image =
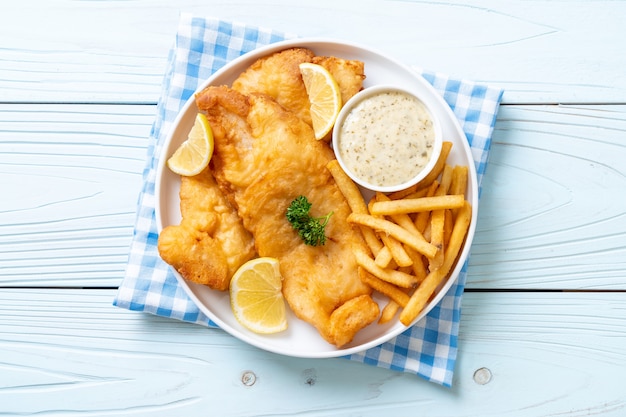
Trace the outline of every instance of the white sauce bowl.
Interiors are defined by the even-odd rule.
[[[332,144],[335,155],[342,169],[359,185],[369,190],[387,193],[402,190],[416,184],[432,171],[441,152],[442,144],[442,127],[428,102],[409,90],[396,86],[378,85],[364,89],[345,103],[337,118],[333,130]],[[426,148],[424,142],[427,139],[431,147]],[[396,104],[392,105],[390,100],[394,100]],[[368,110],[374,113],[371,117]],[[413,106],[409,110],[406,106]],[[399,98],[403,103],[398,103]]]

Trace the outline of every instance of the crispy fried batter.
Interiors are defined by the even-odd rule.
[[[254,63],[233,82],[232,88],[242,94],[261,93],[266,94],[273,98],[283,107],[293,112],[305,122],[311,126],[310,103],[300,72],[299,65],[305,62],[311,62],[322,66],[330,72],[337,82],[341,91],[343,103],[363,88],[364,70],[364,63],[356,60],[350,60],[329,56],[316,56],[311,50],[303,48],[290,48],[261,58]]]
[[[243,226],[241,220],[219,189],[209,170],[205,170],[194,177],[181,177],[180,204],[182,219],[180,225],[172,225],[163,229],[158,238],[158,250],[163,260],[174,267],[185,279],[219,290],[226,290],[234,273],[244,262],[256,256],[252,236]]]
[[[360,233],[346,221],[351,210],[325,165],[335,156],[327,143],[315,140],[312,128],[293,113],[286,110],[266,95],[253,93],[246,96],[226,87],[210,87],[197,95],[196,102],[199,108],[206,112],[214,131],[215,149],[212,162],[215,176],[222,189],[235,205],[247,229],[253,234],[257,251],[260,256],[271,256],[279,259],[284,282],[283,292],[288,303],[297,316],[313,325],[328,342],[341,346],[351,341],[355,333],[376,319],[379,313],[378,305],[370,298],[371,289],[359,279],[357,265],[353,252],[353,246],[365,246]],[[299,195],[305,195],[313,205],[312,216],[324,215],[333,210],[333,214],[326,228],[327,245],[312,247],[304,244],[285,217],[287,206]]]
[[[304,62],[311,62],[314,56],[313,51],[303,48],[290,48],[261,58],[254,63],[233,82],[232,88],[241,93],[247,95],[255,92],[267,94],[276,100],[279,104],[293,112],[311,126],[310,104],[300,72],[299,65]]]
[[[344,104],[346,102],[363,88],[363,82],[366,77],[364,71],[364,62],[355,60],[347,60],[342,58],[330,56],[315,56],[312,60],[313,63],[320,65],[328,70],[337,82],[341,91],[342,101]]]
[[[330,332],[335,343],[340,346],[344,345],[350,342],[357,332],[378,318],[379,314],[379,308],[375,301],[368,295],[363,295],[350,299],[333,311],[330,317]]]

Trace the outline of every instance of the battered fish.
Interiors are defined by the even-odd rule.
[[[350,208],[325,166],[335,156],[326,142],[315,140],[312,128],[292,112],[288,111],[267,95],[254,93],[243,95],[227,87],[209,87],[196,96],[197,106],[206,113],[213,130],[215,146],[212,162],[215,178],[243,220],[244,225],[253,235],[258,255],[276,257],[280,262],[284,296],[296,316],[316,327],[325,340],[340,347],[350,342],[358,331],[375,320],[379,314],[379,307],[370,296],[372,290],[358,278],[358,269],[352,247],[365,245],[359,232],[346,221]],[[333,212],[326,229],[327,244],[316,247],[305,245],[286,218],[287,206],[299,195],[305,195],[312,204],[312,216],[320,216]]]
[[[344,103],[363,88],[363,82],[365,78],[363,62],[356,60],[349,60],[332,56],[316,56],[313,51],[305,48],[290,48],[261,58],[255,62],[234,81],[232,85],[233,89],[243,94],[260,93],[266,94],[275,99],[280,105],[294,113],[311,126],[310,103],[300,72],[299,65],[305,62],[311,62],[322,66],[330,72],[338,83]]]
[[[182,219],[180,225],[171,225],[162,230],[158,239],[158,251],[163,260],[174,267],[185,279],[223,291],[229,288],[230,279],[239,267],[248,260],[256,256],[252,235],[244,228],[241,219],[220,190],[208,168],[193,177],[181,177],[180,204]]]
[[[366,77],[364,71],[364,62],[356,60],[347,60],[342,58],[331,56],[316,56],[312,58],[312,63],[320,65],[328,70],[339,86],[342,98],[342,103],[346,103],[350,98],[363,89],[363,82]]]
[[[310,104],[300,72],[299,65],[304,62],[311,62],[315,55],[311,50],[303,48],[291,48],[261,58],[256,61],[233,82],[232,88],[245,95],[253,93],[264,93],[275,99],[280,105],[290,110],[311,126]]]

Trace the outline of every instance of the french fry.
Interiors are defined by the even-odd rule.
[[[392,255],[398,266],[403,267],[412,265],[413,261],[411,257],[409,256],[401,243],[392,237],[388,236],[385,234],[380,234],[380,237],[386,247],[389,247]],[[401,215],[391,216],[391,219],[397,224],[405,229],[421,238],[419,231],[415,227],[412,221],[408,215],[405,214]],[[377,192],[375,197],[370,204],[374,201],[387,201],[391,199],[383,193]]]
[[[426,196],[429,190],[430,186],[405,195],[404,196],[402,192],[393,193],[388,195],[388,197],[392,200],[396,200],[404,198],[420,198]]]
[[[418,183],[417,188],[418,190],[429,186],[440,174],[443,168],[446,163],[447,158],[453,146],[452,142],[444,141],[442,144],[441,152],[437,161],[434,167],[428,175]]]
[[[403,190],[398,191],[393,193],[389,195],[389,198],[394,200],[399,199],[405,198],[411,195],[414,195],[417,191],[417,184],[414,185],[409,187]]]
[[[373,204],[377,201],[375,196],[372,198],[371,198],[367,205],[367,209],[368,209],[367,213],[364,214],[371,214],[371,208]],[[381,217],[383,216],[379,216],[377,217]]]
[[[437,251],[437,248],[426,241],[412,234],[396,224],[390,221],[376,217],[372,215],[352,213],[347,218],[348,222],[366,226],[378,231],[383,232],[402,242],[428,257],[431,258],[435,256]]]
[[[415,218],[414,223],[417,228],[423,235],[426,228],[429,223],[430,216],[430,212],[420,212],[416,214]],[[438,181],[433,181],[429,187],[425,190],[427,191],[425,196],[430,197],[434,196],[439,184]]]
[[[395,301],[399,306],[405,306],[409,300],[409,296],[407,293],[396,286],[390,283],[380,279],[363,268],[359,268],[359,276],[361,281],[373,288],[375,290]]]
[[[444,213],[445,218],[444,225],[444,247],[448,245],[453,228],[453,224],[454,218],[452,212],[452,210],[445,210]]]
[[[397,270],[408,274],[411,275],[412,273],[412,267],[410,266],[406,266],[402,267],[397,267]]]
[[[430,218],[432,214],[432,212],[428,212],[429,216],[427,220],[428,220],[425,229],[423,233],[423,235],[426,241],[430,242],[431,240],[431,223]]]
[[[368,213],[367,205],[358,187],[343,170],[336,159],[334,159],[327,163],[327,168],[333,177],[339,189],[346,199],[353,213]]]
[[[439,268],[443,264],[445,245],[449,238],[449,234],[452,230],[450,225],[446,225],[452,221],[450,214],[451,209],[439,209],[431,212],[430,225],[430,243],[438,247],[439,249],[437,254],[434,258],[430,259],[429,269],[432,271]],[[441,174],[441,179],[440,184],[435,192],[435,196],[440,196],[448,194],[457,195],[464,195],[467,178],[463,179],[463,175],[467,173],[467,166],[465,170],[454,168],[446,163]],[[453,210],[458,210],[461,208],[454,208]]]
[[[360,230],[367,245],[373,255],[376,257],[384,245],[378,238],[373,230],[365,227],[360,227]]]
[[[390,215],[411,213],[436,210],[441,209],[449,209],[462,207],[465,200],[464,195],[443,195],[439,196],[427,197],[421,198],[374,202],[370,210],[371,215]]]
[[[468,166],[463,166],[458,165],[454,167],[453,174],[453,178],[450,187],[450,194],[464,194],[466,193],[468,178]],[[459,209],[456,209],[451,213],[455,215]]]
[[[384,246],[375,257],[375,264],[381,268],[385,268],[389,267],[391,262],[393,259],[393,257],[389,248],[390,247]]]
[[[377,237],[376,234],[366,228],[360,228],[365,241],[370,250],[372,254],[377,255],[378,253],[384,246]]]
[[[405,326],[409,326],[421,312],[436,289],[440,284],[448,275],[458,256],[466,236],[469,226],[471,220],[472,208],[469,202],[465,202],[461,210],[459,210],[457,218],[455,222],[449,244],[445,250],[443,266],[431,272],[413,293],[410,297],[409,301],[400,314],[400,320]]]
[[[389,250],[391,254],[393,259],[399,267],[411,266],[413,261],[409,256],[405,250],[401,242],[400,242],[393,237],[388,235],[385,233],[381,233],[379,236],[385,245]]]
[[[412,266],[411,264],[413,274],[416,278],[418,282],[422,282],[426,277],[428,272],[424,263],[422,255],[413,249],[407,246],[405,249],[413,261]]]
[[[449,192],[451,194],[465,194],[467,188],[468,176],[468,167],[463,165],[456,165],[453,170],[453,176]]]
[[[421,238],[423,238],[422,234],[417,228],[414,222],[413,222],[408,214],[401,214],[395,215],[390,216],[393,221],[397,224],[402,227],[409,232]]]
[[[394,318],[401,306],[394,301],[395,300],[390,299],[385,306],[382,311],[377,324],[384,324],[390,322]]]
[[[444,238],[445,216],[445,209],[438,209],[432,211],[430,215],[430,224],[429,239],[430,243],[437,247],[438,251],[435,257],[429,259],[429,270],[432,271],[439,268],[443,264],[444,256]],[[447,195],[453,178],[453,169],[450,165],[445,164],[441,174],[441,180],[439,185],[435,191],[434,196],[442,196]]]
[[[390,216],[393,221],[400,226],[419,237],[423,237],[421,233],[417,228],[412,220],[408,214],[397,214]],[[376,201],[388,201],[392,200],[390,197],[382,193],[376,193]]]
[[[444,258],[444,237],[445,215],[445,209],[440,209],[438,210],[434,210],[431,215],[430,243],[438,248],[437,253],[434,257],[429,260],[430,264],[429,268],[431,271],[439,268],[443,264]]]
[[[333,177],[340,191],[345,197],[352,212],[366,214],[370,212],[358,187],[343,170],[336,159],[334,159],[327,163],[327,168]],[[374,256],[377,256],[383,245],[377,237],[373,230],[361,226],[360,230],[366,243]]]
[[[375,257],[376,264],[383,268],[389,267],[394,269],[399,266],[409,266],[412,262],[406,253],[401,243],[392,237],[385,233],[377,233],[376,235],[383,243],[383,247],[379,253]],[[368,213],[369,211],[369,207],[377,200],[373,197],[368,204]],[[359,225],[359,227],[367,229],[376,232],[375,230],[364,225]],[[375,216],[379,218],[384,219],[384,216]],[[387,259],[389,255],[392,259]],[[392,261],[394,262],[392,266]]]
[[[377,266],[372,258],[360,249],[356,249],[354,252],[357,264],[373,275],[382,280],[396,285],[403,288],[413,288],[417,283],[416,277],[396,270],[384,269]]]
[[[449,164],[445,164],[441,174],[441,180],[439,185],[435,193],[437,196],[449,194],[449,189],[452,182],[453,176],[453,169]]]

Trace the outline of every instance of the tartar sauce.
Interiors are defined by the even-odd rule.
[[[393,186],[403,184],[418,175],[426,166],[432,153],[435,141],[435,131],[432,120],[424,104],[415,97],[400,91],[385,91],[363,99],[346,116],[340,130],[337,150],[347,168],[355,175],[369,184],[377,186]]]

